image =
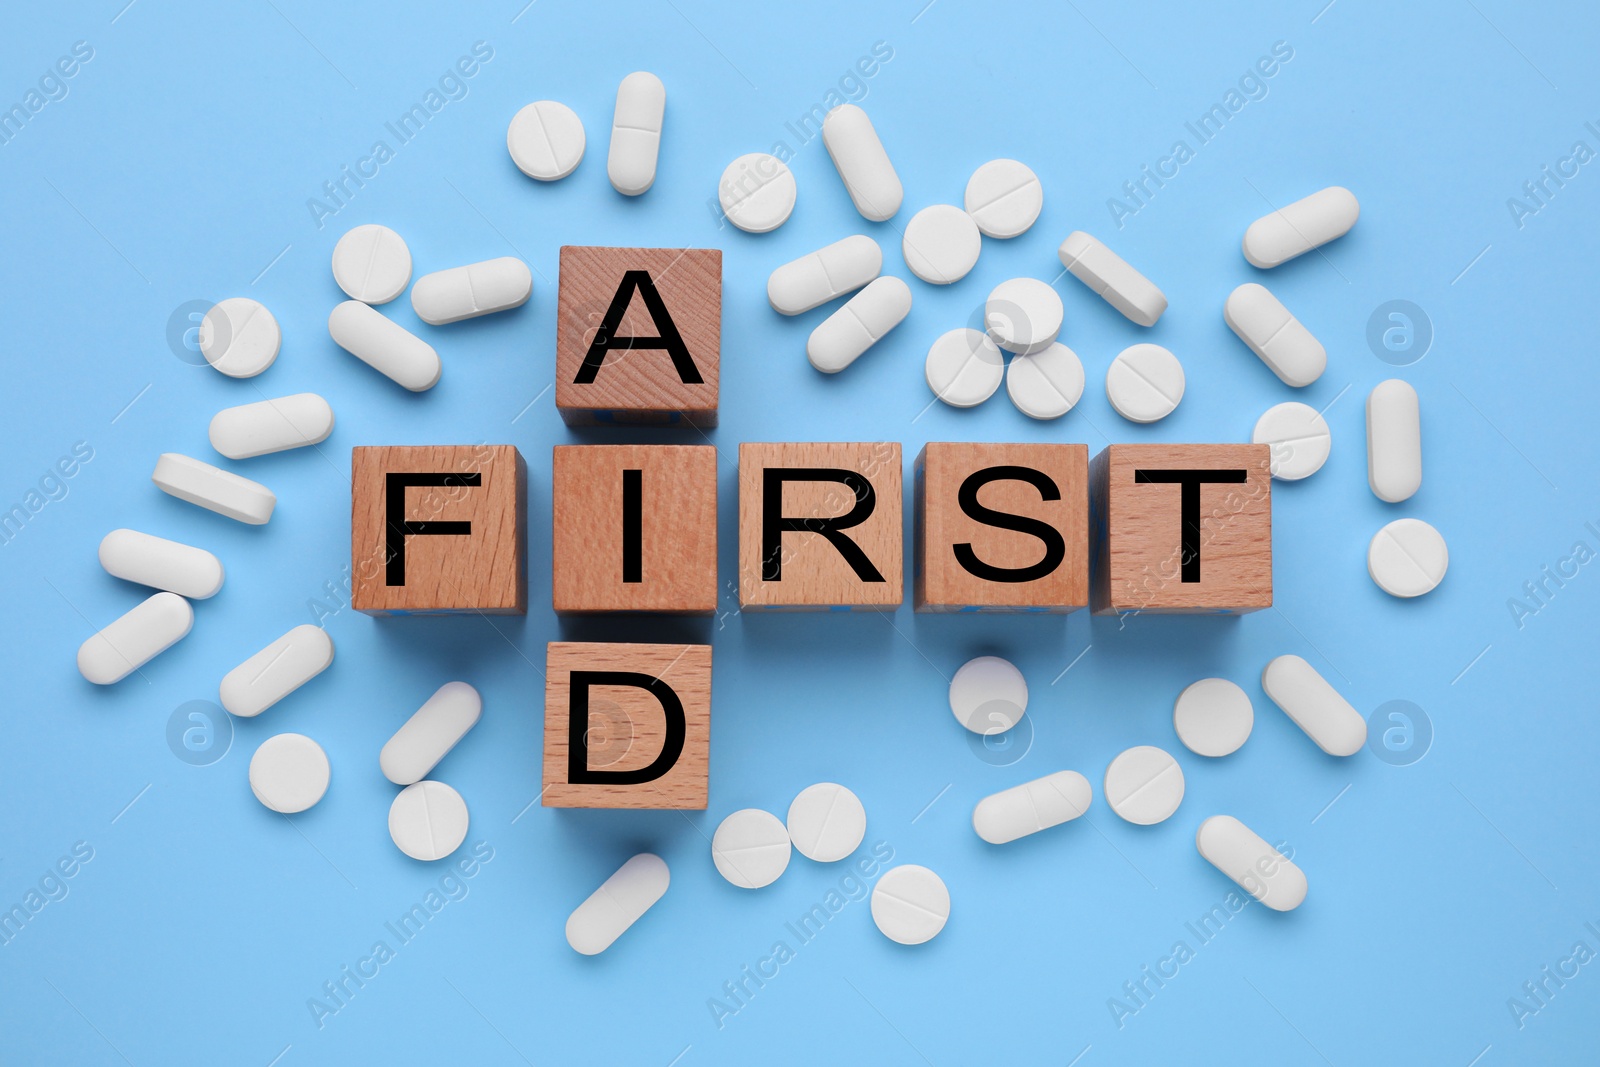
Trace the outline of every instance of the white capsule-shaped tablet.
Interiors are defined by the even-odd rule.
[[[922,944],[938,934],[946,924],[950,913],[950,899],[947,887],[935,872],[923,866],[906,864],[885,871],[874,887],[870,905],[874,922],[885,936],[898,943],[909,945]]]
[[[964,278],[976,265],[981,249],[981,234],[975,222],[967,212],[952,205],[933,205],[917,212],[906,225],[903,235],[902,250],[907,267],[920,279],[931,284],[951,284]]]
[[[329,315],[329,333],[336,344],[400,385],[414,392],[426,391],[436,385],[441,373],[441,363],[436,351],[427,343],[365,303],[352,300],[339,303]]]
[[[1167,308],[1167,298],[1158,287],[1097,239],[1083,231],[1075,231],[1068,236],[1058,249],[1058,257],[1066,269],[1129,320],[1141,326],[1153,326]]]
[[[930,388],[942,402],[958,408],[972,407],[989,398],[999,386],[1005,374],[1004,357],[991,339],[980,331],[968,328],[959,328],[941,335],[930,348],[925,363],[925,378]]]
[[[910,311],[912,300],[911,291],[904,281],[894,276],[882,276],[871,282],[813,330],[807,342],[807,358],[816,369],[825,373],[836,373],[846,368],[902,321]]]
[[[777,879],[787,867],[791,857],[791,839],[785,825],[774,815],[761,809],[749,808],[735,811],[722,820],[715,832],[712,841],[712,856],[716,869],[730,883],[741,888],[752,889],[765,887]]]
[[[1361,750],[1366,743],[1367,727],[1363,718],[1336,689],[1301,656],[1289,654],[1272,659],[1263,670],[1261,682],[1264,691],[1325,753],[1341,757],[1350,756]]]
[[[481,716],[482,701],[479,692],[467,682],[451,681],[439,688],[391,737],[380,752],[380,770],[394,784],[405,786],[421,782],[472,728]]]
[[[1316,409],[1300,402],[1286,402],[1274,406],[1264,413],[1255,425],[1252,435],[1252,443],[1270,445],[1269,463],[1272,477],[1282,480],[1300,480],[1310,476],[1322,467],[1330,454],[1331,436],[1327,423]]]
[[[275,495],[264,486],[233,473],[178,453],[162,453],[152,473],[152,480],[158,488],[170,495],[244,523],[261,526],[270,520],[276,501]]]
[[[960,724],[971,732],[986,736],[1002,733],[1012,728],[1025,714],[1028,701],[1028,687],[1020,670],[1008,660],[994,656],[979,656],[964,663],[951,680],[948,697],[952,713]]]
[[[1253,730],[1253,705],[1243,689],[1231,681],[1220,678],[1208,678],[1194,682],[1183,690],[1175,701],[1173,717],[1175,731],[1185,747],[1198,755],[1215,758],[1232,754],[1245,743]]]
[[[193,610],[187,600],[173,592],[159,592],[146,599],[84,642],[77,653],[77,666],[84,678],[95,684],[106,685],[119,681],[188,634],[193,625]]]
[[[114,577],[149,587],[174,593],[189,599],[207,599],[219,591],[224,581],[224,569],[219,559],[210,551],[129,529],[116,529],[107,534],[99,545],[98,557],[106,572]]]
[[[423,275],[412,288],[411,301],[418,318],[432,325],[444,325],[522,306],[530,298],[533,284],[530,270],[522,260],[514,257],[503,257]]]
[[[869,117],[859,106],[843,104],[831,110],[824,119],[822,135],[825,146],[858,212],[870,221],[885,221],[897,213],[903,198],[903,187]]]
[[[262,373],[275,361],[281,346],[281,330],[274,316],[260,302],[247,298],[240,297],[226,299],[213,306],[202,319],[197,338],[201,352],[211,366],[225,375],[236,378],[248,378]]]
[[[1009,397],[1020,411],[1031,418],[1045,420],[1058,418],[1070,411],[1081,398],[1086,380],[1082,364],[1075,352],[1058,341],[1041,350],[1027,355],[1014,355],[1006,371],[1006,384]]]
[[[570,107],[556,101],[544,100],[525,105],[512,119],[507,132],[507,148],[514,163],[525,175],[543,181],[555,181],[572,173],[582,160],[587,142],[581,120]]]
[[[220,703],[230,714],[241,717],[255,717],[325,670],[334,659],[334,645],[324,629],[311,624],[303,624],[293,628],[247,659],[225,675],[220,684]]]
[[[569,915],[565,928],[566,939],[573,949],[585,955],[595,955],[606,950],[666,893],[670,883],[670,873],[666,864],[660,857],[650,853],[641,853],[628,860]]]
[[[248,770],[249,784],[256,798],[270,810],[286,814],[301,812],[315,805],[325,795],[330,779],[330,766],[324,750],[312,739],[299,733],[284,733],[270,737],[261,743],[252,757]]]
[[[1422,478],[1422,460],[1419,399],[1413,387],[1401,379],[1389,379],[1376,385],[1367,398],[1366,411],[1369,485],[1372,491],[1380,500],[1394,504],[1408,499],[1420,489]]]
[[[1002,844],[1077,819],[1089,809],[1092,801],[1092,789],[1087,779],[1076,771],[1062,770],[990,795],[977,802],[972,815],[973,828],[981,839],[992,844]]]
[[[350,298],[374,305],[386,303],[398,297],[410,282],[412,271],[412,258],[406,243],[394,230],[382,225],[368,224],[355,227],[343,235],[337,243],[332,256],[332,270],[336,283]]]
[[[1182,365],[1170,351],[1160,345],[1141,343],[1123,350],[1109,366],[1106,378],[1107,399],[1120,416],[1137,423],[1150,423],[1162,419],[1176,409],[1184,394],[1186,382]]]
[[[1246,283],[1234,289],[1225,303],[1224,318],[1230,329],[1286,384],[1297,388],[1310,385],[1322,375],[1327,363],[1325,347],[1288,310],[1269,290],[1256,283]]]
[[[1064,312],[1060,297],[1050,285],[1038,279],[1022,277],[1003,281],[990,292],[985,305],[985,330],[1002,349],[1019,354],[1029,354],[1048,348],[1056,339],[1061,328]]]
[[[1404,518],[1391,522],[1380,529],[1369,544],[1368,559],[1369,574],[1378,586],[1393,596],[1407,598],[1423,595],[1439,585],[1448,569],[1448,548],[1443,536],[1431,525],[1416,518]]]
[[[1128,822],[1140,825],[1153,825],[1168,819],[1181,804],[1185,790],[1185,780],[1180,766],[1171,754],[1155,746],[1138,746],[1125,750],[1113,759],[1106,772],[1103,788],[1107,803],[1117,815]]]
[[[785,825],[791,842],[803,856],[817,862],[836,862],[852,854],[864,838],[867,822],[864,806],[854,792],[837,783],[825,782],[808,786],[798,794],[788,809]]]
[[[778,267],[769,277],[767,291],[770,305],[782,315],[798,315],[864,286],[880,275],[883,257],[880,246],[871,237],[855,234]]]
[[[335,416],[326,400],[315,393],[301,393],[223,409],[214,416],[209,427],[209,438],[214,448],[227,458],[239,460],[321,443],[332,433]]]
[[[1042,186],[1032,169],[1017,160],[1003,158],[990,161],[980,166],[969,179],[964,196],[964,206],[984,235],[992,238],[1006,239],[1018,236],[1030,228],[1042,210]]]
[[[404,854],[419,861],[430,862],[445,858],[454,852],[464,841],[470,827],[470,815],[465,801],[455,789],[441,782],[427,780],[410,785],[400,791],[391,804],[388,822],[391,839]]]
[[[617,191],[630,196],[637,196],[647,191],[655,181],[666,98],[664,85],[655,74],[640,71],[629,74],[620,83],[616,100],[607,165],[608,178]]]
[[[1257,901],[1276,911],[1291,911],[1302,903],[1307,895],[1307,880],[1301,869],[1233,816],[1219,815],[1203,821],[1196,834],[1196,846],[1201,856],[1250,894]]]
[[[797,191],[795,179],[788,167],[774,156],[764,153],[750,153],[737,158],[723,171],[718,188],[719,202],[724,214],[733,225],[746,232],[765,233],[776,229],[788,219],[796,203]]]
[[[1340,237],[1351,229],[1359,217],[1359,203],[1348,189],[1333,185],[1256,220],[1247,230],[1242,241],[1243,254],[1250,263],[1259,268],[1271,268]]]

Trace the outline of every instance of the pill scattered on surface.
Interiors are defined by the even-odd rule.
[[[1285,384],[1298,388],[1308,386],[1317,380],[1325,370],[1327,361],[1325,347],[1288,310],[1270,291],[1256,283],[1246,283],[1233,290],[1224,305],[1224,319],[1229,327]]]
[[[334,647],[330,637],[317,625],[303,624],[293,628],[247,659],[224,676],[220,685],[220,703],[230,714],[241,717],[255,717],[325,670],[334,659]]]
[[[949,701],[952,713],[960,724],[973,733],[986,736],[1001,733],[1012,728],[1025,715],[1028,699],[1028,688],[1021,671],[1007,660],[994,656],[980,656],[967,661],[953,676],[949,689]]]
[[[394,230],[382,225],[368,224],[353,228],[342,236],[333,250],[332,269],[336,283],[350,298],[374,305],[386,303],[398,297],[410,282],[412,271],[412,258],[406,243]]]
[[[1238,750],[1248,739],[1253,729],[1253,705],[1243,689],[1231,681],[1220,678],[1207,678],[1195,682],[1185,688],[1175,700],[1173,718],[1175,731],[1183,745],[1198,755],[1215,758],[1229,755]]]
[[[269,522],[276,503],[275,495],[264,486],[233,473],[178,453],[162,453],[152,473],[152,481],[163,491],[177,498],[246,524],[261,525]]]
[[[1038,420],[1048,420],[1058,418],[1070,411],[1081,398],[1086,380],[1082,364],[1075,352],[1058,341],[1046,348],[1028,355],[1014,355],[1005,374],[1008,394],[1013,403],[1023,414]]]
[[[864,286],[879,276],[882,265],[882,251],[876,241],[866,235],[854,235],[833,243],[781,266],[770,274],[767,288],[769,303],[780,315],[797,315]]]
[[[1409,598],[1428,593],[1440,584],[1448,567],[1448,550],[1444,537],[1431,525],[1416,518],[1402,518],[1385,525],[1370,541],[1368,556],[1368,571],[1374,582],[1386,592],[1396,597]]]
[[[264,806],[276,812],[291,814],[306,810],[318,803],[326,793],[330,778],[330,766],[324,750],[312,738],[296,733],[283,733],[268,738],[258,747],[249,764],[248,779],[253,793]]]
[[[480,693],[467,682],[453,681],[443,684],[391,737],[380,752],[379,763],[384,776],[395,784],[408,786],[422,781],[473,727],[481,716],[482,703]]]
[[[1291,654],[1272,659],[1263,670],[1261,684],[1268,697],[1327,754],[1343,757],[1353,755],[1365,746],[1367,729],[1364,719],[1333,686],[1302,657]]]
[[[1035,222],[1042,208],[1042,186],[1034,172],[1018,160],[1002,158],[990,161],[980,166],[970,178],[965,190],[964,205],[983,235],[999,239],[1008,239],[1026,232]]]
[[[365,303],[352,300],[339,303],[329,316],[329,333],[336,344],[400,385],[414,392],[426,391],[436,385],[441,373],[441,364],[437,352],[430,345]]]
[[[1327,423],[1316,409],[1300,402],[1285,402],[1268,409],[1257,422],[1252,433],[1252,443],[1270,445],[1269,463],[1272,477],[1288,481],[1302,480],[1320,470],[1331,452],[1331,435]]]
[[[774,156],[764,153],[750,153],[736,158],[724,171],[719,182],[718,195],[723,213],[733,225],[746,232],[765,233],[776,229],[790,217],[797,199],[796,180],[788,167]]]
[[[922,944],[936,936],[946,925],[950,911],[950,898],[947,888],[937,874],[923,866],[907,864],[891,868],[880,877],[871,894],[871,910],[874,922],[882,933],[891,940],[904,945]]]
[[[1369,484],[1374,495],[1385,502],[1396,503],[1410,498],[1420,489],[1422,478],[1422,462],[1419,399],[1413,387],[1401,379],[1389,379],[1376,385],[1368,396],[1366,408]]]
[[[854,792],[839,784],[824,782],[808,786],[798,794],[788,809],[786,821],[787,833],[796,850],[807,858],[817,862],[836,862],[852,854],[864,838],[867,822],[864,806]]]
[[[1177,810],[1184,796],[1185,782],[1181,768],[1171,754],[1156,746],[1137,746],[1125,750],[1112,760],[1106,771],[1103,788],[1107,803],[1117,815],[1126,821],[1140,825],[1154,825],[1167,819]]]
[[[77,666],[84,679],[99,685],[108,685],[119,681],[188,634],[193,625],[193,610],[187,600],[173,592],[157,592],[83,642],[77,654]]]
[[[430,862],[445,858],[457,850],[469,831],[470,819],[466,802],[455,789],[441,782],[426,780],[407,786],[398,793],[391,805],[388,821],[390,837],[401,852],[416,860]]]
[[[980,800],[974,809],[972,819],[974,829],[980,838],[992,844],[1003,844],[1076,819],[1085,813],[1092,803],[1092,789],[1087,779],[1077,771],[1063,770],[992,794]]]
[[[903,200],[903,187],[871,120],[861,108],[852,104],[843,104],[828,112],[822,126],[823,141],[855,207],[862,216],[872,221],[886,221],[897,212]]]
[[[302,393],[223,409],[214,416],[209,427],[209,438],[216,451],[228,458],[239,460],[321,443],[330,435],[334,426],[334,415],[326,400],[315,393]]]
[[[951,284],[964,278],[976,265],[981,249],[981,234],[972,217],[963,210],[952,205],[934,205],[917,212],[906,225],[903,236],[902,251],[908,269],[920,279],[931,284]]]
[[[670,883],[670,873],[666,864],[660,857],[650,853],[641,853],[628,860],[570,914],[565,927],[566,938],[573,949],[585,955],[595,955],[606,950],[666,893]]]
[[[1324,189],[1258,219],[1247,229],[1242,242],[1243,254],[1250,263],[1259,268],[1272,268],[1342,236],[1352,228],[1359,216],[1359,204],[1353,193],[1343,187],[1333,186]]]
[[[925,375],[928,386],[942,402],[958,408],[972,407],[988,399],[998,388],[1005,374],[1004,357],[992,340],[980,331],[968,328],[958,328],[941,335],[929,349],[925,365]]]
[[[1170,351],[1159,345],[1144,343],[1125,348],[1111,363],[1106,376],[1107,399],[1120,416],[1137,423],[1152,423],[1165,417],[1175,410],[1184,395],[1185,377],[1181,363]]]
[[[1001,348],[1014,353],[1027,354],[1043,350],[1057,339],[1063,320],[1063,307],[1059,296],[1050,285],[1037,279],[1023,277],[1003,281],[990,292],[985,305],[985,329]]]
[[[775,815],[760,809],[749,808],[735,811],[722,820],[715,832],[712,841],[712,857],[717,870],[730,883],[740,888],[751,889],[764,887],[775,881],[787,867],[791,857],[791,838],[784,824]]]
[[[850,365],[902,321],[910,311],[912,300],[911,291],[904,281],[894,276],[882,276],[870,283],[814,329],[807,342],[807,356],[813,367],[825,373],[837,373]]]
[[[247,378],[258,375],[273,364],[281,348],[281,330],[274,316],[260,303],[252,299],[239,297],[226,299],[213,306],[204,316],[198,330],[198,343],[202,354],[213,368],[230,377]]]
[[[507,134],[507,148],[514,163],[525,175],[543,181],[554,181],[565,177],[575,170],[583,158],[586,140],[582,122],[571,108],[557,101],[541,100],[527,105],[518,111],[509,124]]]
[[[514,257],[502,257],[427,274],[418,280],[411,291],[412,306],[419,318],[432,325],[444,325],[519,307],[526,303],[532,292],[532,276],[525,262]]]
[[[103,538],[98,550],[99,561],[108,574],[123,580],[174,593],[189,599],[206,599],[216,594],[223,585],[225,574],[220,560],[209,551],[130,529],[116,529]]]
[[[1096,238],[1082,231],[1075,231],[1068,236],[1058,249],[1058,258],[1067,270],[1129,320],[1141,326],[1154,326],[1169,305],[1162,290]]]
[[[1219,814],[1204,821],[1196,832],[1196,846],[1199,854],[1261,903],[1279,912],[1293,910],[1303,902],[1307,893],[1307,880],[1300,868],[1234,817]]]
[[[637,196],[647,191],[655,181],[666,98],[665,86],[655,74],[640,71],[629,74],[620,83],[616,100],[607,164],[608,179],[617,191],[630,196]]]

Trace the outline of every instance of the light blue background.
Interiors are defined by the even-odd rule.
[[[9,508],[80,440],[94,455],[0,552],[6,624],[0,904],[15,904],[80,840],[94,856],[0,953],[0,1058],[9,1063],[1082,1063],[1214,1062],[1511,1064],[1591,1061],[1600,1031],[1600,964],[1582,969],[1519,1029],[1506,1002],[1600,927],[1595,646],[1600,575],[1585,567],[1519,628],[1506,602],[1598,525],[1593,251],[1600,178],[1586,166],[1519,228],[1505,202],[1582,140],[1599,150],[1594,6],[1497,1],[1183,4],[814,3],[792,10],[683,0],[613,9],[565,0],[432,4],[115,1],[12,7],[0,47],[0,103],[9,105],[79,39],[95,56],[0,152],[5,268],[0,503]],[[1276,608],[1241,619],[852,616],[742,617],[734,595],[737,443],[748,440],[895,440],[909,461],[927,440],[1207,441],[1245,440],[1261,410],[1289,398],[1329,407],[1333,457],[1308,483],[1275,486]],[[720,540],[725,614],[714,621],[557,620],[549,610],[549,447],[565,441],[698,441],[694,432],[568,432],[550,396],[557,252],[562,243],[720,246],[725,252]],[[339,653],[330,671],[236,734],[222,760],[194,768],[167,747],[168,716],[311,610],[348,562],[348,451],[359,443],[515,443],[530,468],[530,610],[525,619],[371,619],[344,609],[326,621]],[[711,640],[716,670],[710,810],[696,813],[564,812],[538,808],[543,644],[554,639]],[[947,290],[915,282],[911,317],[844,375],[821,377],[802,353],[824,311],[782,320],[763,298],[771,268],[847,233],[872,233],[902,276],[898,228],[922,205],[958,201],[974,167],[999,155],[1025,159],[1045,183],[1045,212],[1024,238],[986,243],[976,271]],[[716,876],[706,840],[722,816],[747,805],[783,812],[798,789],[820,779],[848,783],[870,812],[868,840],[942,873],[954,901],[949,927],[916,950],[888,943],[855,900],[804,946],[785,930],[847,873],[798,858],[772,888],[740,892]],[[433,392],[408,395],[331,344],[329,252],[344,229],[368,221],[395,227],[423,272],[505,254],[526,258],[537,281],[525,309],[440,330],[420,325],[404,298],[383,310],[437,345],[446,369]],[[1054,424],[1027,421],[1001,395],[969,412],[928,405],[922,358],[935,335],[970,321],[991,285],[1018,274],[1056,281],[1090,383],[1079,409]],[[377,748],[435,686],[460,677],[483,691],[484,720],[436,772],[462,791],[491,859],[409,945],[385,931],[446,873],[405,859],[388,840]],[[144,595],[100,570],[95,545],[118,525],[194,542],[222,556],[229,578],[183,642],[114,688],[91,687],[72,668],[76,645]],[[329,398],[339,426],[321,448],[229,465],[278,492],[271,525],[247,528],[164,496],[147,479],[160,451],[213,459],[205,427],[218,408],[307,389]],[[1437,736],[1413,765],[1324,757],[1258,690],[1260,667],[1282,652],[1303,654],[1366,714],[1392,698],[1421,705]],[[881,40],[894,54],[864,85],[864,100],[906,185],[905,208],[887,225],[857,217],[822,147],[788,130]],[[1312,890],[1295,914],[1247,907],[1203,947],[1187,928],[1233,888],[1193,851],[1195,826],[1220,811],[1292,845]],[[261,299],[284,326],[283,354],[261,378],[235,382],[177,357],[165,337],[174,308],[237,294]],[[1328,373],[1302,394],[1281,385],[1223,326],[1224,296],[1248,279],[1265,280],[1329,347]],[[1031,683],[1026,756],[975,753],[945,705],[947,676],[980,652],[1010,656]],[[1405,505],[1380,504],[1364,485],[1363,397],[1398,374],[1422,395],[1427,482]],[[1335,182],[1359,194],[1363,218],[1348,238],[1264,276],[1240,258],[1241,231],[1265,211]],[[582,959],[562,939],[565,915],[628,855],[657,850],[674,871],[668,896],[608,954]],[[983,845],[968,824],[980,796],[1066,766],[1097,787],[1087,820],[1000,849]],[[621,76],[655,70],[670,94],[658,183],[636,201],[615,194],[603,175],[610,109]],[[718,225],[707,203],[728,160],[780,141],[791,147],[800,203],[787,226],[758,238]],[[1120,230],[1106,206],[1279,41],[1294,58]],[[1099,235],[1166,290],[1172,309],[1142,332],[1060,272],[1055,246],[1078,227]],[[1256,733],[1237,756],[1208,763],[1177,747],[1169,710],[1182,686],[1207,674],[1237,679],[1256,700]],[[321,805],[287,820],[255,803],[245,769],[259,741],[284,729],[310,733],[330,754],[334,780]],[[1179,814],[1154,829],[1125,825],[1105,808],[1098,781],[1114,753],[1145,742],[1177,751],[1189,785]],[[1450,540],[1449,578],[1418,602],[1391,600],[1366,578],[1363,553],[1374,530],[1403,514],[1426,518]],[[1176,415],[1150,428],[1125,423],[1107,407],[1102,375],[1118,349],[1148,338],[1184,359],[1189,389]],[[586,123],[589,155],[565,182],[531,183],[507,159],[503,133],[517,108],[540,97],[566,101]],[[1367,317],[1391,298],[1419,303],[1437,332],[1427,358],[1397,371],[1368,350]],[[494,56],[408,145],[384,130],[479,40]],[[305,203],[381,138],[395,156],[321,229]],[[306,1003],[382,938],[397,955],[319,1029]],[[798,953],[719,1030],[707,1003],[782,938]],[[1119,1028],[1107,1003],[1182,939],[1196,956]]]

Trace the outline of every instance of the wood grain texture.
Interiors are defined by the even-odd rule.
[[[633,612],[712,614],[717,607],[717,457],[713,446],[647,445],[585,445],[554,447],[552,474],[553,514],[552,526],[553,606],[558,613]],[[624,471],[635,471],[638,488],[636,574],[626,573],[625,560]]]
[[[1092,604],[1096,615],[1126,612],[1177,613],[1244,613],[1272,606],[1272,550],[1270,446],[1263,444],[1116,444],[1096,455],[1090,469],[1093,552]],[[1199,485],[1198,581],[1183,581],[1182,486],[1170,483],[1139,483],[1135,477],[1138,470],[1231,470],[1244,472],[1244,482]]]
[[[572,808],[697,809],[707,808],[711,701],[711,646],[704,645],[550,642],[547,649],[542,806]],[[572,671],[636,672],[659,680],[671,688],[682,705],[685,729],[682,751],[675,763],[660,777],[639,784],[575,783],[569,780],[569,745],[571,730],[570,684]],[[587,722],[588,768],[594,771],[631,771],[650,766],[662,751],[667,722],[659,701],[648,690],[630,685],[598,685],[590,688]]]
[[[556,405],[568,425],[613,424],[716,425],[719,393],[722,253],[717,249],[668,249],[565,246],[560,249],[556,347]],[[647,271],[703,382],[686,385],[667,352],[659,348],[609,351],[591,383],[575,382],[589,349],[628,271]],[[639,293],[633,294],[616,336],[658,338],[661,333]]]
[[[933,442],[925,446],[914,465],[915,543],[913,553],[914,605],[918,612],[1071,612],[1087,606],[1089,594],[1087,445],[1062,443],[1013,444]],[[965,544],[981,563],[1007,570],[1025,569],[1046,562],[1051,547],[1037,534],[1003,528],[973,518],[960,506],[960,490],[968,478],[996,467],[1024,467],[1043,476],[1056,499],[1046,500],[1040,486],[1019,478],[988,480],[976,490],[976,503],[982,508],[1043,522],[1058,532],[1065,553],[1051,572],[1024,582],[995,580],[975,574],[960,562],[954,545]]]
[[[469,613],[526,614],[526,468],[515,446],[470,445],[466,446],[364,446],[352,448],[352,604],[357,610],[376,615]],[[404,585],[389,585],[389,540],[386,535],[388,494],[386,477],[392,473],[450,476],[451,484],[406,487],[403,517],[405,522],[470,522],[470,533],[436,534],[413,533],[404,537]],[[479,485],[466,484],[472,474],[482,479]]]

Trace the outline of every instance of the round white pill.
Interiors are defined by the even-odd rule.
[[[315,805],[325,794],[330,778],[329,762],[322,748],[310,738],[297,733],[284,733],[267,738],[257,749],[250,762],[248,773],[249,784],[256,798],[269,809],[286,814],[301,812]]]
[[[925,867],[907,864],[895,867],[885,872],[875,885],[871,898],[871,909],[874,922],[885,936],[900,944],[913,945],[927,942],[942,930],[949,918],[950,902],[948,890],[937,874]]]
[[[469,812],[464,800],[456,790],[442,782],[426,780],[407,786],[396,795],[389,812],[389,833],[396,846],[409,857],[422,861],[432,861],[448,857],[462,844],[469,830]]]
[[[1113,361],[1107,372],[1106,387],[1108,398],[1115,410],[1124,418],[1137,423],[1151,423],[1167,416],[1177,407],[1184,393],[1185,377],[1182,365],[1170,351],[1159,345],[1144,343],[1131,346],[1120,353]]]
[[[256,376],[272,365],[278,355],[281,343],[281,330],[273,315],[260,303],[248,298],[238,297],[226,299],[213,306],[205,315],[199,327],[198,338],[201,352],[212,367],[229,377],[244,378]]]
[[[907,224],[903,234],[902,249],[906,265],[917,277],[931,284],[951,284],[965,277],[976,264],[981,248],[981,237],[978,227],[970,215],[952,205],[934,205],[917,212]]]
[[[1031,418],[1042,420],[1058,418],[1072,409],[1081,398],[1085,383],[1085,376],[1081,361],[1071,349],[1056,341],[1041,351],[1013,357],[1006,373],[1006,387],[1011,400],[1020,411]]]
[[[985,304],[985,329],[1000,347],[1012,352],[1026,354],[1042,350],[1054,342],[1061,328],[1064,312],[1060,297],[1050,285],[1037,279],[1023,277],[1002,282],[991,291]]]
[[[1442,535],[1431,525],[1419,519],[1403,518],[1392,522],[1380,529],[1369,544],[1368,559],[1369,574],[1378,586],[1393,596],[1407,598],[1423,595],[1438,586],[1445,575],[1448,565],[1448,547]]]
[[[761,888],[772,883],[784,872],[791,858],[791,841],[789,832],[776,816],[764,810],[751,808],[734,811],[719,824],[712,841],[712,858],[719,873],[731,884],[746,889]]]
[[[789,838],[802,855],[817,862],[834,862],[843,859],[854,852],[864,838],[867,823],[865,810],[858,797],[850,789],[835,783],[818,783],[805,788],[790,805],[787,815],[787,830]]]
[[[1318,471],[1327,460],[1331,447],[1331,435],[1326,421],[1314,408],[1299,402],[1285,402],[1268,409],[1256,423],[1252,436],[1253,444],[1270,444],[1270,467],[1272,476],[1281,480],[1301,480]]]
[[[1003,239],[1015,237],[1027,231],[1036,220],[1042,208],[1042,186],[1032,169],[1017,160],[1002,158],[985,163],[976,170],[966,186],[964,204],[981,232],[988,237]]]
[[[737,158],[724,170],[718,188],[718,196],[723,212],[731,223],[740,229],[752,233],[765,233],[776,229],[790,217],[797,199],[796,181],[788,167],[775,157],[765,153],[750,153]]]
[[[1184,795],[1184,777],[1176,760],[1168,752],[1153,746],[1136,746],[1119,754],[1107,768],[1103,790],[1108,803],[1116,814],[1128,822],[1143,825],[1160,823],[1171,816],[1178,808]]]
[[[551,181],[566,177],[578,166],[583,156],[586,142],[582,122],[570,108],[556,101],[544,100],[532,103],[519,110],[508,127],[507,146],[515,165],[527,176],[543,181]]]
[[[969,328],[958,328],[941,335],[929,349],[925,366],[925,375],[929,387],[941,401],[958,408],[972,407],[986,400],[996,391],[1005,374],[1004,357],[991,339],[980,331]]]
[[[335,246],[332,258],[332,270],[336,283],[351,298],[372,305],[387,303],[399,296],[410,282],[412,271],[412,257],[403,239],[392,229],[375,223],[355,227],[343,235]]]
[[[1222,757],[1237,751],[1249,737],[1253,727],[1253,706],[1246,692],[1234,682],[1220,678],[1208,678],[1194,682],[1183,690],[1175,701],[1173,717],[1175,731],[1184,745],[1199,756]]]
[[[950,684],[949,699],[952,712],[959,723],[971,732],[982,735],[994,735],[1008,730],[1019,722],[1025,713],[1028,699],[1028,689],[1022,673],[1010,661],[994,656],[981,656],[968,661],[957,671]]]

